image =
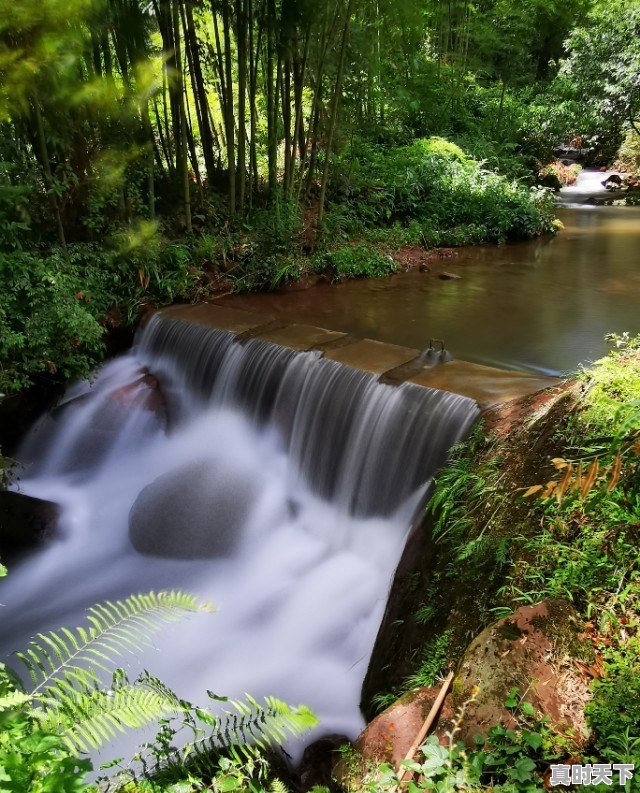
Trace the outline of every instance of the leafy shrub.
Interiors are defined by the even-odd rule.
[[[555,189],[559,189],[563,186],[567,185],[571,185],[575,183],[582,169],[581,165],[575,164],[568,166],[559,161],[554,161],[543,168],[539,171],[538,178],[541,185]]]
[[[82,290],[82,281],[77,280],[60,253],[45,257],[19,252],[12,254],[0,254],[0,281],[4,284],[0,296],[0,392],[11,392],[27,386],[42,373],[56,374],[60,372],[69,377],[84,376],[102,351],[102,329],[96,320],[90,294]]]
[[[637,412],[636,403],[640,396],[640,336],[632,337],[627,334],[620,336],[613,334],[608,337],[614,346],[610,354],[597,361],[588,369],[582,371],[580,376],[585,385],[585,392],[582,402],[582,409],[577,417],[579,424],[584,428],[589,428],[592,433],[610,432],[616,423],[624,423],[625,419],[634,416]],[[638,417],[639,425],[628,430],[640,429],[640,417]]]
[[[621,166],[633,172],[640,172],[640,136],[635,130],[629,129],[626,133],[624,140],[621,145],[617,157],[617,167]]]
[[[382,277],[398,271],[398,264],[389,256],[383,254],[364,244],[345,246],[329,253],[325,257],[328,265],[338,278],[367,277]]]
[[[142,222],[108,239],[108,247],[90,243],[80,243],[63,248],[53,248],[46,252],[16,250],[0,254],[0,281],[3,286],[0,296],[0,393],[9,393],[27,387],[43,375],[68,378],[84,377],[104,353],[102,321],[113,306],[129,321],[134,321],[148,304],[163,305],[195,293],[200,270],[194,266],[191,248],[185,243],[163,241],[156,224]]]
[[[628,640],[622,650],[609,651],[603,679],[595,682],[593,700],[587,705],[586,712],[590,724],[596,735],[597,747],[606,755],[612,737],[628,734],[640,738],[640,642],[636,637]],[[608,760],[614,759],[610,754]]]
[[[350,159],[350,182],[347,192],[347,199],[366,226],[390,225],[396,222],[406,226],[417,219],[424,225],[426,239],[430,244],[480,242],[504,242],[510,239],[526,238],[553,231],[554,214],[552,200],[546,191],[527,187],[484,168],[482,164],[467,157],[459,147],[440,138],[418,140],[407,146],[390,149],[379,146],[356,148],[344,156]]]

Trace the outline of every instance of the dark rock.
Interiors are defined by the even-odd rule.
[[[461,276],[460,275],[448,272],[443,272],[438,275],[439,279],[446,280],[456,280],[461,278]]]
[[[512,714],[503,705],[510,691],[515,688],[530,703],[541,717],[548,717],[551,728],[559,732],[569,731],[577,749],[583,748],[588,741],[589,733],[583,709],[590,698],[589,681],[578,666],[578,660],[589,661],[590,645],[584,641],[583,628],[572,606],[565,601],[548,599],[538,604],[521,607],[510,616],[502,619],[485,629],[471,644],[465,654],[453,687],[455,707],[466,703],[460,723],[459,738],[472,747],[476,735],[485,737],[492,726],[499,724],[512,728],[515,724]]]
[[[139,553],[152,556],[180,559],[199,559],[230,556],[240,540],[240,533],[258,495],[257,489],[248,473],[235,470],[226,463],[215,460],[201,460],[181,467],[159,477],[141,491],[131,510],[129,517],[129,533],[132,544]]]
[[[549,167],[544,169],[538,176],[537,182],[540,186],[549,188],[555,191],[562,189],[563,184],[559,176],[553,168]],[[565,161],[572,165],[571,161]]]
[[[606,189],[611,190],[615,190],[619,189],[622,185],[623,181],[621,176],[617,174],[611,174],[607,179],[602,182],[602,184]]]
[[[572,165],[574,163],[582,158],[584,154],[584,149],[562,143],[557,146],[553,149],[553,153],[556,158],[562,160],[569,160]]]
[[[427,265],[425,264],[421,264],[419,267],[419,272],[431,272],[431,268]]]
[[[316,786],[325,787],[332,791],[341,790],[334,778],[334,771],[342,756],[340,751],[341,747],[350,745],[350,741],[346,736],[335,734],[329,734],[315,741],[305,748],[298,770],[299,780],[299,789],[303,792],[307,791]]]
[[[418,688],[405,694],[368,724],[354,744],[362,759],[363,765],[382,762],[395,764],[404,759],[423,725],[440,691],[440,686]],[[442,736],[452,724],[454,714],[449,703],[446,699],[439,715],[436,733]]]
[[[0,496],[0,558],[8,560],[43,543],[46,539],[54,534],[60,511],[58,504],[11,491],[1,491]]]

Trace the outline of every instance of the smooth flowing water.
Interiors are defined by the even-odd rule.
[[[581,205],[559,211],[566,229],[555,238],[545,238],[515,245],[474,247],[460,250],[454,257],[432,263],[432,272],[413,271],[378,280],[351,280],[340,283],[319,285],[303,291],[228,297],[227,304],[262,312],[282,321],[306,323],[419,349],[427,348],[430,338],[439,338],[456,358],[512,369],[558,374],[573,371],[578,364],[592,360],[607,352],[606,332],[640,332],[640,207]],[[563,197],[563,202],[585,202],[597,189],[606,174],[586,172]],[[459,275],[460,279],[442,280],[437,276],[443,272]]]
[[[321,730],[355,735],[361,725],[360,690],[394,570],[431,475],[479,413],[473,400],[408,384],[397,387],[381,384],[372,376],[321,358],[315,353],[299,353],[260,341],[240,343],[228,333],[155,316],[131,353],[106,365],[95,382],[72,388],[62,404],[33,428],[19,455],[26,468],[19,485],[23,492],[63,504],[59,537],[13,569],[2,589],[3,645],[19,646],[37,630],[79,623],[89,604],[139,591],[181,587],[212,601],[221,609],[216,616],[201,616],[171,630],[159,644],[162,652],[145,655],[142,663],[189,700],[202,703],[208,689],[232,696],[273,694],[292,703],[310,705],[322,720]]]

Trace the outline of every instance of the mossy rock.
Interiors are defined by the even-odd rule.
[[[512,714],[503,705],[510,691],[516,688],[525,700],[531,703],[539,716],[548,718],[550,728],[570,739],[577,749],[586,746],[589,736],[584,710],[590,698],[589,682],[578,664],[589,660],[589,645],[585,642],[584,627],[570,604],[562,600],[548,599],[537,604],[524,606],[485,629],[471,644],[464,655],[453,689],[454,707],[465,706],[460,738],[472,746],[476,735],[486,737],[490,728],[495,725],[514,726]]]

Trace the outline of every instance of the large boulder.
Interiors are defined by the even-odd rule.
[[[583,628],[571,605],[562,600],[548,599],[535,605],[524,606],[487,628],[472,642],[464,656],[453,689],[454,707],[459,707],[466,702],[458,736],[469,745],[473,745],[475,735],[486,737],[489,729],[498,723],[511,728],[515,723],[511,712],[503,706],[511,689],[517,689],[542,717],[548,717],[551,729],[570,734],[577,748],[584,746],[590,736],[583,710],[590,697],[589,682],[578,661],[589,661],[592,649],[583,632]]]
[[[54,533],[59,515],[60,507],[56,504],[13,491],[1,491],[0,496],[0,557],[4,560],[10,559],[39,545]]]
[[[440,691],[440,686],[420,687],[405,694],[370,722],[354,743],[365,765],[369,762],[382,762],[395,764],[404,759],[421,729]],[[439,714],[437,733],[441,736],[451,724],[454,712],[446,699]]]
[[[218,460],[206,459],[184,465],[159,477],[141,491],[130,512],[129,519],[129,533],[132,544],[139,553],[152,556],[180,559],[200,559],[230,556],[240,540],[242,528],[255,502],[259,491],[248,472],[240,470]]]

